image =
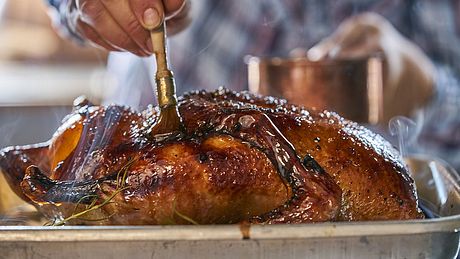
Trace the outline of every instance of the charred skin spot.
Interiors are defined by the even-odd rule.
[[[199,155],[199,161],[202,163],[206,162],[209,158],[207,154],[202,153],[200,154]]]
[[[315,159],[309,154],[308,154],[303,158],[302,162],[303,166],[308,169],[311,169],[318,173],[322,174],[326,174],[325,170],[321,167]]]

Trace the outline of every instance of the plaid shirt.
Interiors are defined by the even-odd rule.
[[[222,85],[237,90],[247,89],[247,72],[244,60],[244,55],[269,56],[287,56],[290,50],[300,47],[309,48],[323,38],[331,34],[345,18],[367,11],[376,12],[387,18],[401,33],[421,47],[438,67],[438,93],[433,103],[426,108],[422,115],[425,121],[416,150],[422,149],[447,160],[460,170],[460,89],[457,77],[460,73],[460,14],[460,0],[346,0],[340,1],[326,0],[193,0],[192,5],[193,23],[185,31],[170,39],[171,57],[180,93],[193,89],[206,89],[210,90]],[[146,85],[146,89],[151,89],[150,82],[153,60],[137,58],[125,52],[111,57],[112,64],[118,64],[109,68],[120,77],[120,88],[118,101],[126,102],[126,96],[131,96],[130,105],[137,105],[151,102],[153,93],[145,94],[145,90],[140,89],[138,85]],[[61,10],[66,0],[52,0],[50,3]]]

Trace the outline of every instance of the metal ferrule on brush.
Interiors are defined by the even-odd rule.
[[[174,79],[173,74],[171,71],[167,70],[168,71],[161,71],[157,72],[155,80],[156,82],[157,88],[157,92],[160,93],[164,93],[158,95],[158,103],[161,108],[166,108],[170,106],[174,106],[177,105],[177,100],[176,98],[174,88],[175,90],[175,83]]]
[[[168,64],[166,43],[165,24],[163,23],[158,29],[154,30],[151,34],[154,51],[155,56],[157,65],[157,70],[155,78],[157,89],[158,103],[161,108],[165,108],[169,106],[174,106],[177,104],[177,100],[175,96],[175,88],[176,90],[173,74],[169,68]]]

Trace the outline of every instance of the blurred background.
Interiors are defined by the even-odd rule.
[[[53,28],[47,12],[47,8],[42,0],[0,0],[0,134],[0,147],[35,143],[46,141],[55,130],[64,116],[70,111],[72,102],[77,96],[84,95],[96,103],[100,102],[110,91],[111,80],[105,70],[107,52],[91,47],[84,48],[60,38]],[[34,134],[29,134],[32,129]]]
[[[260,42],[242,49],[238,49],[235,44],[223,44],[237,34],[251,30],[244,22],[239,31],[213,25],[198,11],[205,8],[205,1],[196,1],[191,10],[192,16],[196,18],[189,28],[171,40],[171,58],[176,76],[179,93],[190,90],[203,88],[210,90],[222,85],[238,90],[247,89],[259,93],[287,98],[293,103],[333,110],[347,118],[370,126],[380,123],[374,130],[384,134],[393,144],[401,149],[412,143],[419,144],[410,152],[425,153],[443,158],[460,169],[459,143],[460,133],[457,118],[460,105],[460,91],[456,80],[448,80],[438,76],[435,83],[447,86],[442,101],[433,102],[436,109],[427,108],[427,112],[417,110],[417,114],[410,114],[394,104],[394,97],[404,96],[406,101],[421,92],[390,91],[390,98],[381,90],[386,88],[385,65],[390,59],[380,59],[378,55],[344,62],[338,61],[311,62],[303,60],[262,59],[264,51]],[[117,63],[117,69],[107,65],[108,52],[90,47],[83,47],[62,38],[53,28],[45,1],[39,0],[0,0],[0,137],[0,148],[12,145],[20,145],[43,142],[49,139],[64,117],[71,110],[72,100],[81,95],[86,95],[94,104],[115,102],[139,108],[140,103],[150,104],[154,98],[151,85],[154,61],[120,53],[111,56],[111,63]],[[374,7],[390,17],[391,22],[407,25],[400,31],[419,45],[436,63],[438,70],[444,70],[445,65],[450,65],[452,74],[444,73],[448,79],[456,79],[460,67],[458,45],[459,39],[452,27],[460,22],[455,16],[450,17],[449,5],[431,1],[388,1],[389,6],[403,7],[394,9],[404,13],[393,17],[388,12],[393,8],[385,8],[385,0]],[[328,4],[337,8],[331,17],[320,17],[319,3],[312,1],[305,14],[309,26],[287,27],[289,34],[277,33],[287,18],[278,13],[272,14],[266,10],[264,16],[273,19],[256,21],[257,28],[271,31],[270,35],[262,33],[259,37],[286,40],[278,49],[274,46],[274,55],[285,57],[289,56],[286,51],[292,52],[292,46],[304,46],[309,48],[329,35],[345,18],[341,11],[350,15],[360,13],[364,1],[346,1]],[[235,8],[235,17],[247,15],[251,17],[260,9],[260,3],[243,7],[235,1],[221,1]],[[242,55],[251,54],[259,57],[248,58],[248,69],[244,63]],[[394,117],[389,133],[387,122],[396,114],[412,117]],[[417,77],[411,77],[404,83],[417,85]],[[366,29],[355,34],[362,35],[371,29],[365,26],[357,26]],[[419,18],[411,22],[400,19],[410,13],[409,19]],[[423,120],[432,122],[424,126],[426,130],[422,131]],[[460,9],[460,1],[453,1],[455,7]],[[146,85],[149,93],[145,95],[142,85]],[[419,33],[411,32],[415,28],[421,29]],[[422,142],[417,139],[419,135],[424,137]],[[210,25],[202,29],[200,24]],[[123,87],[115,91],[117,84]],[[399,106],[404,106],[407,102],[400,102]],[[190,67],[186,64],[201,64]],[[246,35],[250,43],[253,38]],[[203,36],[204,40],[195,39]]]

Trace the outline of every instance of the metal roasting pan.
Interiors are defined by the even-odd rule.
[[[460,241],[460,176],[443,161],[428,159],[419,155],[406,159],[417,185],[419,195],[424,209],[432,218],[422,220],[402,221],[306,224],[298,225],[255,225],[248,228],[237,225],[195,226],[156,226],[134,227],[127,226],[111,227],[32,227],[0,226],[0,258],[161,258],[281,258],[285,259],[292,258],[457,258]]]

